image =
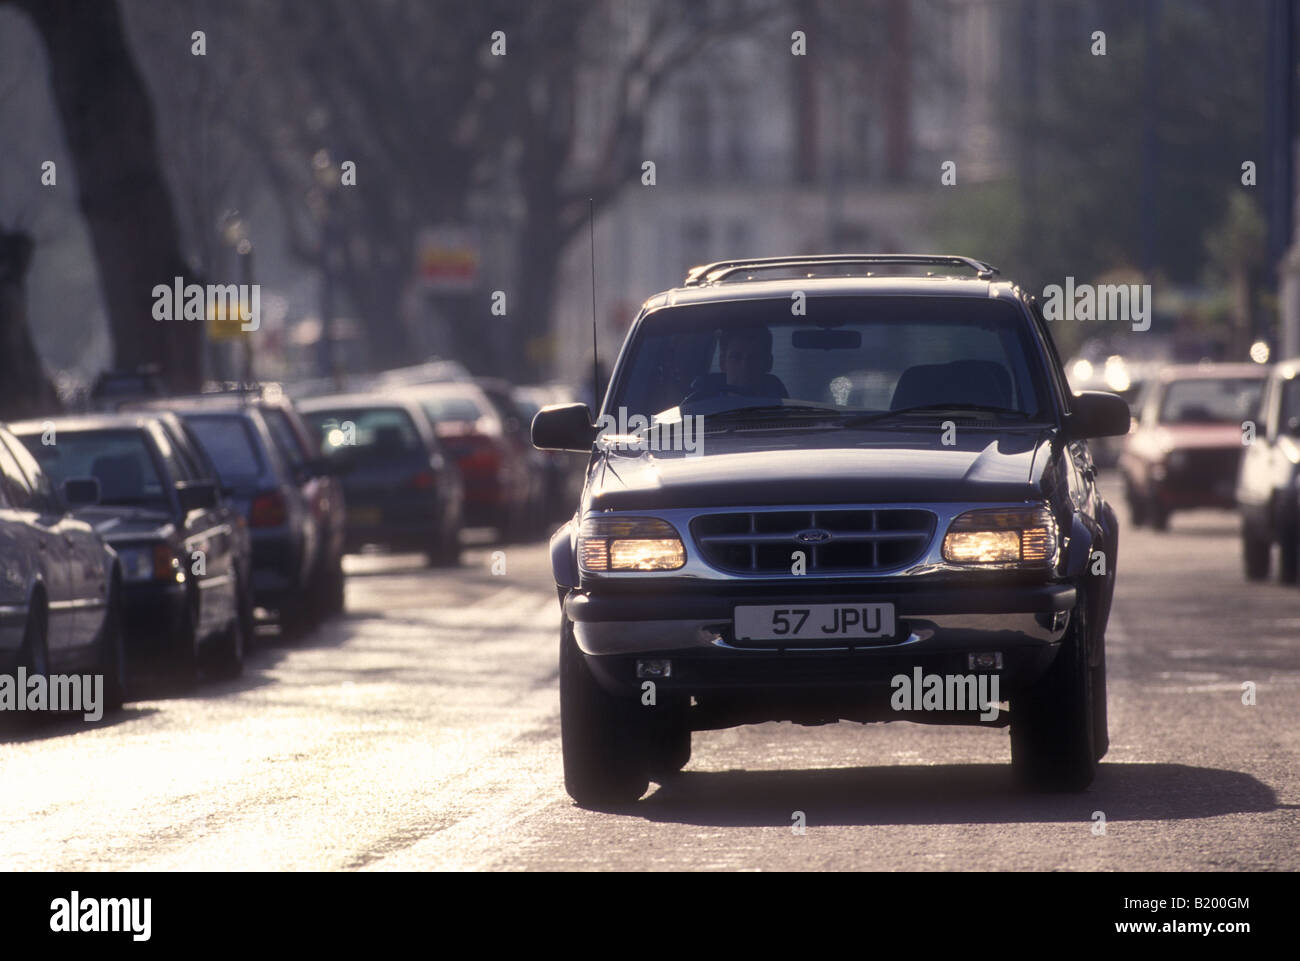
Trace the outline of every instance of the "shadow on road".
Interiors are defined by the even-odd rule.
[[[1083,794],[1035,794],[1019,788],[1008,765],[899,766],[763,772],[683,772],[626,813],[651,821],[709,826],[790,826],[794,811],[804,811],[808,825],[907,825],[1089,821],[1094,811],[1101,810],[1108,821],[1182,820],[1286,808],[1267,785],[1241,772],[1172,764],[1102,764],[1091,788]]]
[[[83,734],[87,732],[111,727],[157,714],[158,708],[138,708],[129,705],[120,710],[106,712],[99,721],[86,721],[81,713],[38,713],[15,715],[4,718],[0,725],[0,744],[22,743]]]

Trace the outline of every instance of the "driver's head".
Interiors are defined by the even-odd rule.
[[[765,326],[729,328],[721,333],[719,343],[721,369],[729,386],[740,386],[753,384],[771,368],[773,338],[770,330]]]

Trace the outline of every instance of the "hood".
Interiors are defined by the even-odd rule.
[[[637,510],[695,507],[838,503],[891,503],[1014,501],[1042,497],[1042,475],[1049,457],[1038,450],[1050,444],[1051,429],[1033,428],[1000,431],[958,428],[954,446],[941,446],[937,430],[764,432],[760,441],[754,432],[706,434],[701,453],[609,451],[600,455],[593,469],[589,510]]]
[[[79,509],[73,513],[76,518],[92,525],[100,536],[110,543],[143,540],[167,539],[175,529],[173,519],[164,512],[127,506],[98,505]]]

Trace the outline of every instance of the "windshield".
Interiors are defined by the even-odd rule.
[[[302,414],[304,421],[319,432],[322,452],[328,456],[363,454],[371,458],[403,458],[423,450],[423,444],[415,424],[406,410],[394,407],[366,407],[310,411]]]
[[[97,478],[100,485],[100,503],[112,505],[142,505],[164,510],[168,509],[167,493],[143,434],[140,430],[58,431],[55,444],[41,444],[41,435],[33,434],[20,438],[56,486],[71,478]]]
[[[672,408],[709,414],[750,409],[766,418],[808,419],[804,408],[820,408],[827,417],[877,415],[916,409],[976,409],[1004,419],[1052,418],[1041,365],[1026,319],[1015,304],[995,300],[949,297],[869,297],[807,298],[803,315],[793,315],[794,301],[783,299],[683,306],[664,309],[644,321],[618,376],[606,408],[649,417]]]
[[[250,427],[242,416],[205,415],[186,415],[186,421],[218,472],[221,484],[229,489],[246,486],[259,478],[263,471],[262,459]]]
[[[1264,383],[1263,378],[1198,378],[1172,381],[1166,388],[1160,405],[1159,422],[1165,424],[1238,424],[1244,419],[1254,416]]]

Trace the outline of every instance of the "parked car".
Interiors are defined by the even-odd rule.
[[[218,471],[222,493],[246,521],[251,545],[251,581],[253,604],[269,611],[275,611],[282,631],[293,636],[303,633],[329,612],[321,603],[317,578],[325,527],[316,502],[320,495],[322,466],[296,464],[293,451],[272,425],[272,415],[261,406],[238,397],[214,395],[210,398],[179,398],[169,400]]]
[[[292,627],[304,627],[321,617],[343,612],[345,578],[342,565],[346,534],[346,508],[343,486],[329,462],[321,458],[314,433],[306,426],[290,398],[280,390],[265,388],[215,392],[170,398],[140,406],[151,409],[166,407],[190,416],[206,412],[228,412],[255,408],[266,428],[285,475],[274,486],[296,486],[314,530],[314,555],[308,559],[310,582],[298,583],[296,574],[263,576],[271,584],[258,595],[263,606],[288,605],[290,620],[299,619]],[[265,550],[267,559],[293,557],[293,549]],[[267,454],[266,465],[275,470],[277,459]],[[274,543],[276,535],[260,534],[265,543]],[[256,425],[252,425],[254,436],[262,436]],[[283,594],[291,595],[288,601],[280,600]],[[255,498],[247,498],[250,510]]]
[[[464,490],[458,469],[444,451],[421,407],[411,398],[374,395],[341,395],[300,401],[301,416],[317,436],[320,451],[340,471],[347,503],[347,550],[354,551],[368,544],[423,551],[432,565],[459,564]]]
[[[584,478],[585,458],[570,452],[546,451],[543,466],[542,516],[548,521],[559,522],[570,516],[580,496]],[[516,386],[511,394],[526,424],[530,425],[538,412],[545,406],[575,402],[577,398],[575,391],[561,385]]]
[[[511,423],[480,384],[469,382],[449,382],[409,388],[404,394],[415,400],[433,424],[440,444],[455,461],[463,481],[465,496],[465,525],[472,527],[492,527],[502,541],[523,540],[535,524],[542,482],[537,452],[528,443],[526,451],[519,443],[519,423],[524,415],[515,412]]]
[[[1255,415],[1266,371],[1256,364],[1170,365],[1151,378],[1139,402],[1139,412],[1118,463],[1133,525],[1165,530],[1173,511],[1198,508],[1233,509],[1236,505],[1234,488],[1243,445],[1243,423]]]
[[[241,673],[245,641],[241,571],[248,542],[235,512],[224,502],[211,479],[196,475],[156,415],[119,413],[14,422],[11,429],[54,482],[71,488],[92,485],[95,496],[79,497],[75,517],[92,525],[118,554],[121,570],[121,592],[128,663],[161,656],[182,682],[193,683],[207,664],[224,677]]]
[[[1300,359],[1272,364],[1255,419],[1255,434],[1244,447],[1235,493],[1242,524],[1242,540],[1245,575],[1250,580],[1267,579],[1271,565],[1271,550],[1275,543],[1279,549],[1278,578],[1283,583],[1295,583],[1300,562]]]
[[[63,497],[23,444],[8,430],[0,426],[0,672],[15,675],[21,666],[28,676],[90,672],[104,675],[103,710],[115,710],[123,703],[126,680],[122,632],[122,571],[117,555],[89,523],[72,515]],[[86,497],[95,493],[85,485],[72,485],[72,495]]]
[[[599,806],[626,804],[688,763],[692,731],[779,720],[815,725],[840,720],[987,723],[971,711],[895,701],[900,677],[983,678],[1010,702],[1011,764],[1029,784],[1075,791],[1088,786],[1108,745],[1104,636],[1114,587],[1119,523],[1097,487],[1087,440],[1128,430],[1129,407],[1114,393],[1071,393],[1046,323],[1033,300],[983,262],[947,256],[839,255],[725,262],[694,269],[682,286],[646,300],[629,331],[601,413],[624,411],[658,421],[624,442],[601,441],[585,404],[550,407],[536,415],[531,433],[538,448],[586,453],[592,459],[578,514],[551,539],[551,561],[563,612],[559,659],[562,748],[566,789],[580,804]],[[689,424],[700,425],[693,443],[670,441]],[[796,292],[807,310],[791,312]]]

